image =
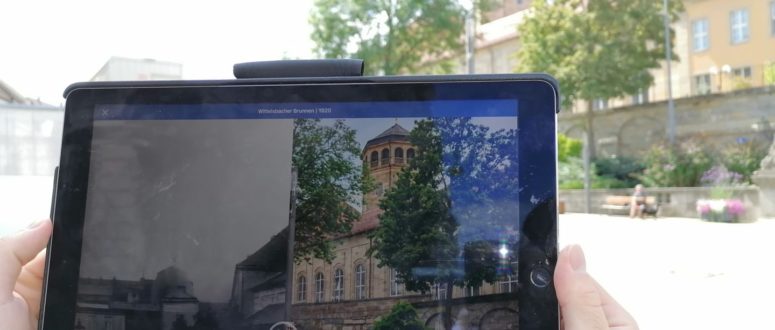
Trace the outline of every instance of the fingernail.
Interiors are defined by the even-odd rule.
[[[582,271],[586,271],[586,262],[584,253],[582,249],[579,245],[573,245],[569,247],[569,257],[571,265],[574,271],[580,272]]]
[[[30,230],[36,228],[40,226],[46,221],[49,221],[47,220],[38,220],[29,224],[26,228],[26,230]]]

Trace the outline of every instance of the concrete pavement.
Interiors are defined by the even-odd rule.
[[[748,224],[707,223],[696,219],[668,218],[642,220],[615,216],[580,214],[565,214],[560,216],[560,247],[573,243],[581,244],[586,254],[589,272],[634,315],[642,329],[775,329],[771,314],[775,289],[775,268],[772,255],[775,250],[775,220],[762,220]]]

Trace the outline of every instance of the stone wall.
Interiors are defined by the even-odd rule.
[[[696,200],[710,198],[712,188],[700,187],[687,187],[685,188],[646,188],[646,194],[655,197],[660,205],[659,217],[697,217]],[[759,219],[759,190],[756,186],[732,188],[733,197],[741,199],[744,203],[747,211],[742,220],[749,221]],[[628,196],[632,195],[632,189],[592,189],[590,194],[591,200],[591,213],[609,213],[609,211],[601,208],[605,201],[606,196],[614,195],[621,196]],[[559,200],[565,203],[565,212],[585,212],[585,195],[584,190],[560,190],[558,194]]]
[[[300,329],[347,330],[359,330],[370,329],[378,318],[388,314],[393,306],[400,301],[408,302],[414,305],[417,310],[419,318],[430,328],[437,329],[441,326],[441,314],[443,307],[438,300],[431,300],[428,295],[417,295],[397,298],[386,298],[357,301],[349,301],[334,303],[308,304],[295,304],[291,310],[291,319]],[[464,329],[518,329],[518,301],[515,293],[509,294],[496,294],[452,299],[452,310],[453,320]]]
[[[721,146],[734,143],[741,137],[768,144],[772,139],[772,128],[775,128],[775,86],[725,93],[683,98],[675,100],[676,126],[677,137],[701,137],[707,139],[706,144]],[[641,105],[630,106],[595,112],[593,126],[598,156],[634,156],[666,138],[667,102],[655,102]],[[580,139],[585,129],[585,114],[562,110],[559,117],[558,132]]]

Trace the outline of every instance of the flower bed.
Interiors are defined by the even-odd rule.
[[[696,206],[699,217],[704,220],[714,222],[739,222],[746,210],[743,201],[739,199],[701,199],[697,201]]]

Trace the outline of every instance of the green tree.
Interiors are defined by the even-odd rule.
[[[195,323],[191,328],[191,330],[219,330],[220,328],[214,312],[211,306],[202,304],[198,312],[194,316]]]
[[[390,313],[378,319],[374,325],[374,330],[426,330],[428,329],[419,318],[417,312],[411,304],[404,302],[399,302],[393,306]]]
[[[580,158],[582,155],[582,150],[583,146],[581,141],[577,139],[571,138],[561,133],[557,135],[558,153],[558,162],[567,162],[569,158]]]
[[[355,138],[355,131],[339,119],[331,125],[322,124],[319,119],[296,119],[294,123],[292,165],[296,172],[297,184],[295,196],[295,236],[294,257],[296,261],[317,258],[329,261],[333,259],[333,236],[349,233],[352,227],[352,223],[358,219],[360,215],[356,208],[362,201],[363,194],[371,190],[372,183],[367,168],[360,159],[360,147]]]
[[[533,11],[519,27],[523,47],[518,54],[518,71],[545,72],[553,75],[558,81],[562,90],[563,104],[567,106],[578,100],[586,101],[587,118],[586,129],[590,154],[595,155],[594,133],[592,117],[593,104],[597,100],[606,100],[636,94],[648,88],[654,82],[649,70],[658,68],[665,55],[664,17],[661,1],[647,0],[538,0],[533,2]],[[669,11],[671,21],[676,22],[683,6],[680,0],[671,0]],[[678,59],[674,53],[673,59]]]
[[[517,183],[516,130],[490,132],[487,127],[473,124],[468,118],[443,118],[418,121],[410,134],[410,141],[418,151],[407,168],[400,173],[395,186],[388,191],[380,204],[384,212],[380,217],[380,225],[371,235],[374,243],[369,253],[380,260],[380,267],[387,266],[395,270],[398,278],[409,291],[428,292],[434,287],[448,292],[443,300],[442,322],[447,330],[452,327],[451,298],[454,287],[478,287],[484,282],[493,283],[497,279],[499,266],[510,265],[510,261],[499,257],[495,252],[499,244],[516,245]]]
[[[367,74],[380,74],[389,75],[415,73],[425,70],[449,73],[452,69],[452,62],[440,60],[435,67],[428,68],[428,59],[441,59],[462,50],[462,37],[464,33],[464,18],[467,12],[458,0],[404,0],[382,1],[358,0],[317,0],[309,21],[313,27],[312,39],[315,43],[318,56],[325,58],[360,58],[365,60],[365,70]],[[475,1],[477,8],[486,8],[487,1]]]

